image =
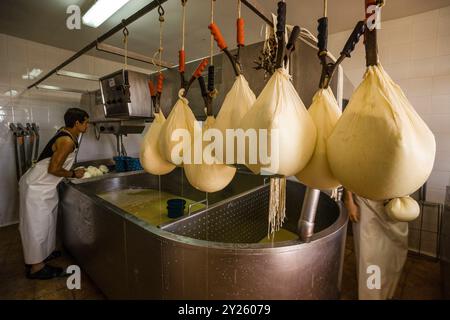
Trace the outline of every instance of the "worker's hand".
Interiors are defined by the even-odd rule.
[[[358,222],[360,217],[359,212],[359,207],[352,201],[350,201],[347,205],[348,215],[349,213],[349,218],[353,223],[357,223]]]
[[[80,179],[83,177],[86,171],[85,169],[81,168],[74,170],[75,176],[75,178]]]

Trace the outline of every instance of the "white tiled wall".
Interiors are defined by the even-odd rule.
[[[445,187],[450,184],[450,28],[448,24],[450,20],[450,6],[441,9],[399,19],[383,22],[379,34],[379,41],[380,61],[388,73],[402,88],[412,104],[436,136],[437,146],[436,160],[432,174],[428,182],[427,197],[428,201],[443,203],[445,196]],[[351,59],[344,61],[344,69],[351,82],[356,86],[360,83],[365,69],[365,56],[364,47],[361,41]],[[351,31],[340,32],[329,37],[329,49],[335,54],[340,52]]]
[[[34,81],[21,78],[30,70],[37,68],[43,70],[41,76],[72,55],[73,52],[5,35],[0,33],[0,169],[0,226],[12,223],[18,220],[18,205],[17,182],[15,164],[14,141],[9,128],[9,123],[25,122],[34,122],[39,125],[41,137],[40,148],[41,150],[57,129],[63,125],[63,114],[69,107],[79,107],[80,94],[55,92],[35,89],[29,90],[25,88]],[[115,153],[115,138],[108,136],[102,136],[101,141],[97,143],[91,130],[83,139],[83,143],[78,156],[79,160],[88,160],[112,157]],[[65,68],[68,70],[102,76],[122,68],[121,64],[90,56],[83,56]],[[57,86],[87,90],[98,89],[98,83],[89,81],[77,80],[57,76],[53,76],[44,83]],[[140,135],[131,135],[124,140],[129,155],[138,155],[140,140]],[[6,92],[13,89],[20,93],[15,97],[4,96]],[[130,69],[146,72],[147,70],[130,67]]]

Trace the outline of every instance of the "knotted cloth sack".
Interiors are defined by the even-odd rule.
[[[245,165],[256,174],[262,173],[274,175],[291,176],[296,174],[304,168],[312,156],[316,142],[316,128],[309,114],[291,82],[290,77],[286,69],[280,67],[272,76],[252,107],[243,118],[240,127],[244,130],[256,130],[257,143],[252,143],[250,139],[245,139]],[[260,130],[266,130],[266,140],[264,137],[265,133]],[[256,159],[250,158],[256,155]]]
[[[296,176],[300,181],[309,187],[317,189],[332,189],[337,188],[340,184],[331,171],[328,160],[327,151],[327,141],[340,117],[342,113],[330,87],[327,88],[319,90],[313,98],[313,102],[308,111],[317,129],[317,140],[314,152],[312,157],[305,168],[300,172]]]
[[[407,196],[419,189],[429,177],[434,163],[436,145],[434,136],[430,130],[411,105],[399,86],[395,84],[380,64],[368,67],[361,84],[356,90],[328,140],[327,147],[329,164],[332,172],[337,179],[347,189],[363,197],[374,200],[384,200]]]
[[[195,141],[197,145],[201,146],[200,151],[192,145],[192,149],[197,153],[202,153],[199,155],[202,163],[198,164],[193,163],[189,164],[185,163],[184,168],[187,179],[192,186],[201,191],[210,193],[219,191],[225,188],[232,180],[236,173],[236,169],[226,165],[216,159],[215,154],[215,150],[211,141],[210,129],[214,131],[215,118],[212,116],[208,116],[203,126],[203,133],[201,132],[195,135],[195,139],[202,139],[202,141]]]
[[[147,132],[144,137],[143,141],[141,145],[140,154],[140,161],[145,171],[151,174],[158,175],[164,175],[169,173],[176,167],[174,165],[163,158],[159,151],[159,145],[160,133],[163,125],[166,120],[163,113],[161,111],[155,114],[155,118]]]

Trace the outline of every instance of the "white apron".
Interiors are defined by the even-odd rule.
[[[407,257],[408,249],[408,223],[404,222],[398,222],[390,219],[387,215],[382,201],[374,201],[355,196],[355,201],[360,210],[360,219],[358,223],[353,223],[353,233],[355,245],[355,252],[357,265],[358,285],[358,296],[360,300],[378,300],[391,299],[395,292],[398,283]],[[374,281],[375,269],[377,269],[370,266],[375,266],[379,267],[380,273],[380,286],[378,290]]]
[[[21,178],[19,183],[20,197],[20,223],[19,228],[21,236],[25,262],[27,264],[35,264],[43,262],[55,249],[56,245],[56,227],[58,207],[58,198],[57,185],[62,181],[63,177],[58,177],[48,173],[48,169],[51,158],[47,158],[40,161],[33,167],[28,170]],[[75,160],[77,149],[67,156],[63,169],[70,170]]]

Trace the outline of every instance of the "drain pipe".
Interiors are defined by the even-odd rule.
[[[300,239],[304,242],[309,242],[311,237],[314,232],[315,219],[320,195],[320,190],[307,187],[306,191],[301,212],[300,218],[298,222],[298,232]]]

